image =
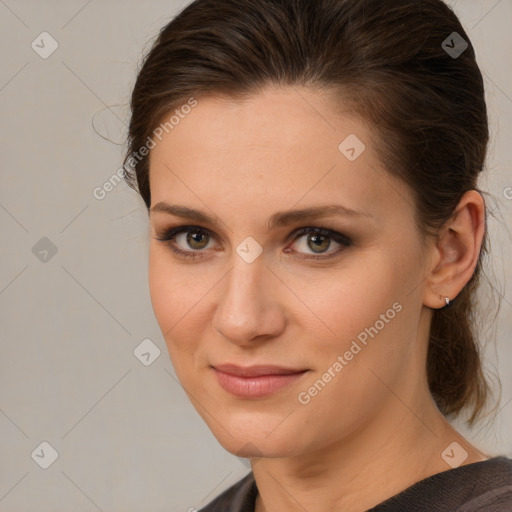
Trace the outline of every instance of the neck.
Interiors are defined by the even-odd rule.
[[[256,502],[256,512],[286,512],[308,510],[319,512],[332,512],[339,509],[348,512],[363,512],[421,480],[437,473],[451,469],[450,465],[441,457],[442,452],[455,440],[469,455],[463,464],[476,462],[487,458],[456,432],[440,413],[427,392],[419,399],[403,402],[395,395],[390,393],[389,402],[374,419],[351,436],[296,457],[286,458],[262,458],[254,465],[253,470],[259,493]]]

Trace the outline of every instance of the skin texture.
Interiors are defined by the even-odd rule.
[[[435,406],[426,385],[425,362],[432,309],[444,307],[446,297],[455,298],[474,272],[484,231],[484,202],[475,190],[464,195],[452,220],[442,230],[439,238],[422,239],[415,221],[413,196],[405,184],[384,171],[373,149],[371,127],[340,109],[326,95],[310,89],[268,87],[244,101],[215,97],[198,97],[198,105],[152,149],[150,159],[151,208],[162,202],[199,209],[220,219],[217,225],[155,211],[150,212],[149,286],[153,308],[177,375],[189,398],[220,443],[230,452],[251,458],[259,493],[256,511],[364,511],[425,477],[451,468],[440,455],[454,440],[469,454],[463,465],[482,460],[486,457],[454,431]],[[224,363],[241,365],[270,364],[310,370],[291,385],[266,398],[246,399],[233,396],[219,386],[212,366]],[[307,404],[299,403],[298,394],[308,390],[348,349],[361,332],[377,323],[395,303],[402,307],[360,350]],[[301,220],[267,231],[267,221],[274,212],[336,203],[361,213]],[[201,253],[205,257],[190,259],[173,254],[170,243],[157,240],[166,229],[181,225],[196,226],[208,231],[205,239],[187,241],[187,232],[175,236],[174,243],[180,250]],[[346,247],[328,236],[315,251],[311,233],[288,237],[301,227],[323,227],[345,235],[353,242]],[[367,146],[357,159],[350,161],[337,147],[351,133]],[[244,260],[235,250],[249,236],[264,250],[251,264]],[[306,257],[337,253],[333,258],[315,261]]]

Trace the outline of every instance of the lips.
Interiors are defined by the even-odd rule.
[[[224,373],[235,376],[244,377],[258,377],[266,375],[288,375],[297,373],[301,373],[308,370],[302,369],[295,369],[271,365],[256,365],[248,367],[242,367],[231,364],[225,364],[223,365],[215,365],[214,368]]]
[[[218,383],[225,391],[239,398],[262,398],[270,396],[287,387],[301,378],[310,370],[288,368],[272,365],[261,365],[245,367],[229,364],[220,365],[212,366],[214,372]]]

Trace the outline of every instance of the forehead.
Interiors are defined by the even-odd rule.
[[[197,98],[197,105],[163,136],[150,153],[150,182],[152,205],[160,201],[185,202],[191,206],[203,209],[210,204],[218,208],[229,203],[241,216],[245,212],[256,215],[289,208],[296,204],[301,208],[320,203],[336,203],[352,209],[377,214],[380,208],[390,206],[389,198],[404,184],[392,183],[392,178],[382,169],[373,149],[371,134],[360,119],[345,112],[330,97],[311,90],[288,87],[267,89],[242,101],[211,96]]]
[[[290,87],[268,87],[244,100],[215,96],[205,96],[198,99],[196,106],[180,119],[174,116],[175,124],[164,137],[169,145],[179,146],[188,151],[214,152],[220,155],[223,151],[229,151],[232,158],[241,154],[254,153],[250,156],[256,157],[263,148],[266,152],[287,153],[288,159],[298,154],[306,153],[311,149],[337,156],[339,143],[349,134],[357,135],[359,139],[369,139],[365,127],[358,118],[346,112],[340,112],[339,102],[335,102],[332,95],[322,94],[306,88]],[[152,159],[159,157],[163,144],[159,144],[152,152]],[[288,149],[294,149],[293,154],[288,153]]]

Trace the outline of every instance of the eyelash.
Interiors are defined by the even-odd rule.
[[[347,247],[352,246],[352,241],[345,235],[329,229],[321,227],[304,227],[296,230],[288,236],[287,241],[291,240],[294,242],[304,235],[310,234],[314,234],[328,237],[343,246],[336,250],[328,252],[328,256],[314,256],[310,255],[301,257],[302,259],[315,260],[326,260],[338,256]],[[180,249],[176,247],[173,239],[179,234],[192,232],[206,235],[211,238],[215,238],[208,230],[197,226],[178,226],[165,231],[160,235],[154,239],[167,244],[172,251],[180,257],[192,259],[203,258],[205,257],[203,250],[192,250],[188,251]]]

